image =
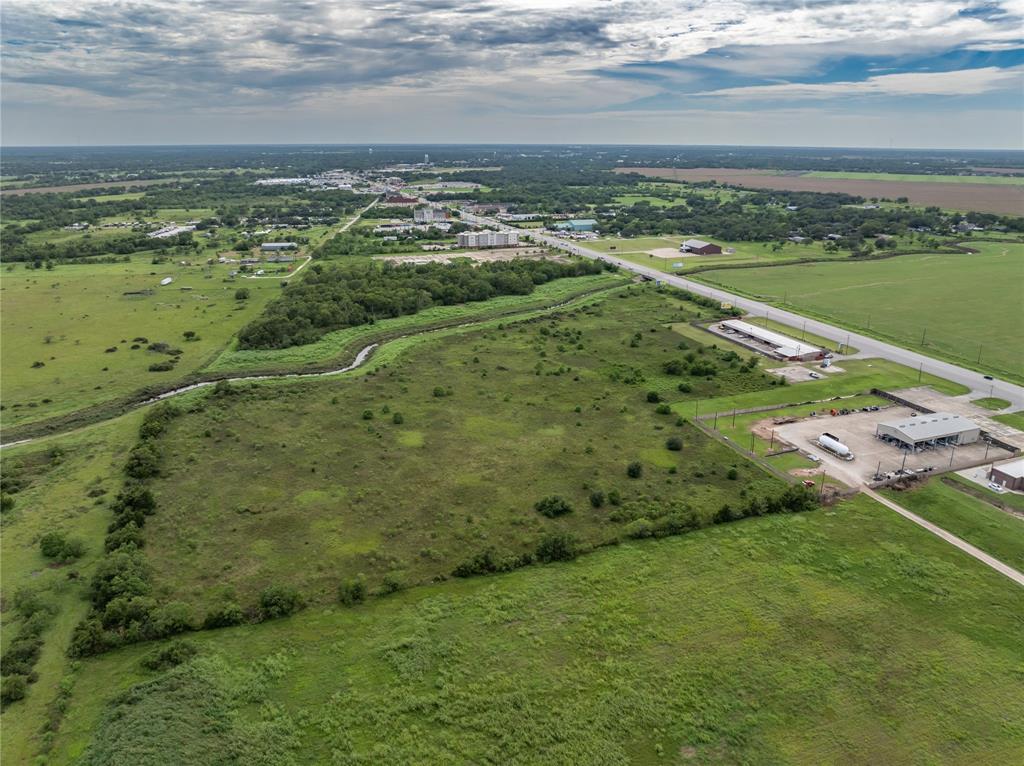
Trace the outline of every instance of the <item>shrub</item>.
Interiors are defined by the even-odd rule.
[[[682,382],[677,385],[677,390],[682,393],[688,393],[692,392],[692,386],[688,383]]]
[[[159,473],[159,466],[160,454],[155,445],[148,441],[143,441],[135,446],[130,453],[123,471],[130,477],[136,479],[143,479],[155,476]]]
[[[686,363],[681,360],[671,360],[663,363],[663,370],[666,374],[674,376],[680,376],[684,374],[686,370]]]
[[[549,496],[537,502],[534,507],[537,512],[546,517],[552,518],[564,515],[572,512],[572,507],[566,500],[559,496]]]
[[[104,547],[106,552],[111,552],[120,548],[131,546],[141,549],[144,545],[144,540],[139,527],[133,520],[122,526],[112,531],[107,535]]]
[[[392,594],[400,590],[404,587],[404,582],[398,573],[387,573],[382,579],[381,593],[384,595]]]
[[[150,589],[149,579],[150,575],[148,566],[144,558],[136,549],[120,549],[99,560],[90,585],[90,595],[94,605],[98,608],[104,608],[113,598],[149,595]]]
[[[542,538],[536,547],[536,559],[542,563],[548,563],[556,561],[566,561],[575,559],[578,554],[578,545],[573,535],[563,534],[549,534]]]
[[[143,657],[141,664],[144,668],[154,671],[163,671],[181,664],[187,661],[198,654],[198,647],[192,642],[181,640],[153,650]]]
[[[612,489],[608,494],[608,500],[610,505],[618,507],[621,503],[621,497],[619,491]]]
[[[155,610],[152,616],[152,630],[155,636],[165,636],[193,630],[195,626],[195,617],[193,609],[189,604],[178,601],[172,601]]]
[[[27,678],[22,675],[8,675],[3,678],[0,684],[0,701],[5,705],[24,698],[27,690]]]
[[[727,475],[727,479],[732,480],[737,480],[738,476],[738,470],[734,467],[728,470]]]
[[[267,587],[260,593],[259,602],[261,613],[263,619],[272,619],[287,616],[303,608],[304,602],[302,597],[297,590],[288,586],[277,585]]]
[[[196,332],[192,330],[182,332],[185,340],[190,342],[192,341],[196,341],[200,339]]]
[[[662,403],[657,406],[655,410],[657,414],[666,415],[671,414],[671,409],[668,404]]]
[[[491,549],[487,549],[481,553],[477,554],[470,559],[459,564],[452,572],[453,576],[458,577],[469,577],[475,575],[491,573],[499,571]]]
[[[447,394],[446,390],[440,386],[436,386],[433,390],[433,396],[439,398],[445,397]]]
[[[367,594],[367,587],[363,577],[357,577],[344,581],[339,585],[338,594],[339,602],[346,606],[352,606],[365,601]]]
[[[404,423],[404,418],[400,412],[394,412],[392,419],[393,424],[400,425]]]
[[[649,391],[646,396],[646,401],[649,403],[660,403],[660,397],[658,393],[654,391]]]
[[[714,524],[729,523],[737,518],[729,504],[723,504],[713,517]]]
[[[643,473],[643,465],[638,461],[634,461],[629,463],[626,471],[629,478],[637,479],[641,477]]]
[[[239,288],[235,290],[234,296],[235,300],[241,301],[249,299],[251,294],[249,288]]]
[[[682,439],[678,436],[670,436],[666,441],[666,448],[671,451],[681,451],[683,447],[683,443]]]
[[[62,554],[66,543],[66,537],[61,533],[54,530],[43,535],[39,544],[42,555],[48,558],[57,558]]]
[[[151,372],[164,372],[174,370],[173,362],[167,361],[150,364],[148,370]]]
[[[589,497],[590,503],[593,508],[600,508],[604,506],[605,502],[605,495],[602,491],[596,490],[591,492]]]
[[[203,622],[203,628],[208,629],[226,627],[242,624],[245,618],[242,608],[237,604],[233,602],[227,602],[216,608],[207,614]]]
[[[374,415],[372,410],[367,409],[363,411],[362,416],[362,420],[369,420],[373,419]]]
[[[101,623],[97,618],[91,617],[81,621],[74,630],[68,652],[69,656],[73,658],[93,656],[102,652],[109,648],[110,643]]]

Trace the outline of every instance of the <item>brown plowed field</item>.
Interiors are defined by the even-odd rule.
[[[819,192],[838,192],[869,198],[906,198],[915,205],[1015,215],[1024,215],[1024,186],[988,184],[943,183],[814,178],[797,173],[782,175],[770,170],[721,168],[696,168],[684,169],[662,168],[623,168],[615,169],[621,173],[634,172],[656,178],[684,181],[705,181],[712,180],[748,188]]]

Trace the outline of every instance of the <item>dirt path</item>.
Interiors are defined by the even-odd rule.
[[[870,489],[863,487],[862,492],[883,505],[922,527],[936,536],[954,546],[1018,584],[1024,587],[1024,574],[997,559],[958,537],[927,520],[909,511],[901,506]]]

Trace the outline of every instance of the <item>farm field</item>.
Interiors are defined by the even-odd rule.
[[[921,174],[855,172],[843,171],[814,171],[803,174],[801,177],[835,179],[868,180],[895,182],[950,183],[1009,185],[1024,185],[1024,176],[959,175],[943,175]]]
[[[1024,571],[1024,519],[1001,510],[948,484],[937,476],[921,486],[905,491],[883,490],[886,496],[908,509],[967,541],[1018,570]]]
[[[1019,615],[1024,609],[1024,593],[1004,579],[869,500],[859,499],[809,514],[749,520],[665,540],[628,543],[567,563],[413,589],[352,609],[314,609],[271,623],[196,634],[197,659],[162,674],[140,667],[152,645],[133,647],[82,663],[49,764],[114,764],[130,752],[177,753],[193,763],[214,763],[231,751],[245,763],[385,762],[399,764],[450,762],[636,764],[1013,763],[1024,757],[1024,732],[1009,723],[1024,717],[1019,685]],[[199,725],[213,717],[221,727]]]
[[[818,178],[805,174],[782,174],[769,170],[721,168],[632,168],[617,168],[616,172],[638,173],[646,176],[681,181],[714,181],[750,188],[819,192],[841,192],[870,199],[883,197],[891,199],[906,197],[913,205],[934,206],[946,209],[967,210],[1013,215],[1019,215],[1024,206],[1024,185],[1014,184],[926,182],[839,178]]]
[[[854,329],[1017,380],[1024,379],[1024,349],[1018,341],[1024,334],[1024,303],[1019,276],[1024,265],[1024,244],[975,242],[971,246],[981,251],[972,255],[948,254],[910,255],[875,261],[813,264],[703,272],[700,277],[704,281],[832,321]]]
[[[719,444],[646,399],[651,390],[671,400],[682,377],[664,374],[661,363],[682,353],[678,336],[664,325],[693,311],[685,302],[636,288],[602,299],[589,299],[528,321],[437,333],[387,344],[368,366],[336,378],[239,390],[235,397],[213,397],[201,412],[176,418],[161,442],[165,457],[162,476],[152,484],[161,511],[146,524],[146,546],[161,592],[208,610],[226,596],[250,604],[261,587],[284,582],[319,602],[331,598],[339,577],[364,573],[371,588],[378,588],[390,577],[412,585],[449,574],[460,562],[491,547],[498,558],[524,554],[548,531],[571,532],[588,546],[616,539],[631,521],[679,503],[708,518],[724,503],[739,503],[747,491],[766,496],[782,485]],[[719,370],[710,381],[689,376],[693,395],[772,388],[773,376],[740,368],[737,354],[687,345],[693,354]],[[575,511],[557,519],[545,519],[532,508],[535,503],[553,494],[566,498]],[[619,494],[621,505],[592,506],[590,493]],[[625,468],[635,460],[643,465],[641,478],[628,478]],[[681,450],[665,449],[670,436],[681,438]],[[297,568],[298,559],[317,563]]]
[[[153,264],[140,255],[129,263],[62,265],[51,271],[20,268],[4,272],[2,280],[4,319],[1,331],[0,362],[5,403],[4,419],[6,427],[67,413],[128,394],[150,385],[172,382],[199,369],[212,360],[240,327],[255,317],[280,290],[277,280],[227,280],[228,267],[219,265],[182,267],[174,263]],[[172,371],[150,372],[149,365],[170,360],[169,355],[147,350],[148,344],[158,342],[183,350],[179,361]],[[251,298],[236,302],[235,289],[247,287]],[[127,296],[123,293],[152,289],[152,295]],[[194,331],[199,339],[186,343],[183,332]],[[175,282],[161,288],[159,281],[168,276]]]

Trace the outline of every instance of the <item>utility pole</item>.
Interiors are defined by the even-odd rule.
[[[698,415],[698,409],[700,400],[698,398],[694,403],[695,405],[694,418],[697,419]]]
[[[769,451],[773,451],[774,439],[774,428],[771,432],[771,439],[770,444]]]
[[[806,323],[807,325],[806,319],[803,324],[801,340],[803,341],[805,339],[806,333]]]
[[[750,435],[751,439],[750,447],[750,451],[753,455],[754,451],[754,441],[755,437],[753,432],[752,431]]]
[[[821,483],[819,489],[819,501],[823,497],[823,493],[825,478],[825,472],[822,468],[821,477]]]
[[[920,383],[922,378],[923,370],[923,363],[922,361],[919,367],[919,371],[918,382]]]
[[[949,465],[951,467],[953,463],[954,456],[955,456],[956,445],[953,445],[951,452],[951,455]]]
[[[923,346],[925,345],[926,332],[926,328],[925,328],[922,333],[922,337],[920,345]]]
[[[908,454],[910,454],[906,451],[905,450],[903,459],[900,470],[901,474],[904,469]]]
[[[979,352],[977,360],[977,363],[980,364],[982,353],[983,346],[979,344]]]
[[[718,412],[716,410],[713,428],[717,431],[717,429]]]
[[[735,406],[734,409],[732,417],[732,427],[735,428],[736,412],[737,412]]]

